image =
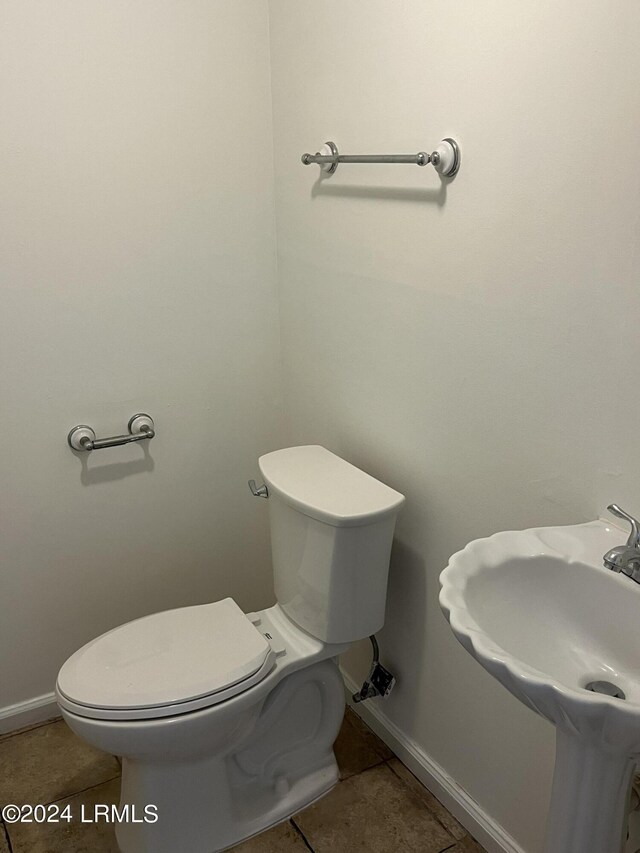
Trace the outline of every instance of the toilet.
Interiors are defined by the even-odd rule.
[[[225,850],[285,819],[324,795],[339,780],[333,747],[344,713],[344,687],[336,660],[352,643],[377,632],[383,625],[390,551],[397,514],[405,497],[322,447],[315,445],[282,449],[262,456],[258,463],[266,485],[256,493],[268,499],[276,604],[263,611],[245,614],[232,599],[160,612],[120,626],[93,640],[70,657],[59,671],[55,693],[64,719],[76,734],[97,748],[122,757],[122,790],[115,835],[122,853],[210,853]]]

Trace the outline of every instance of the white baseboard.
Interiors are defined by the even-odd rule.
[[[376,699],[354,705],[350,696],[360,688],[343,672],[348,702],[367,724],[395,753],[413,773],[443,804],[476,840],[490,853],[527,853],[524,849],[438,764],[414,741],[400,730],[384,713],[380,707],[381,700]]]
[[[60,711],[55,699],[54,693],[48,693],[24,702],[0,708],[0,734],[6,734],[40,722],[45,721],[60,715]]]

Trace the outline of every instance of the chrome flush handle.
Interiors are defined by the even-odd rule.
[[[263,485],[257,488],[256,481],[252,479],[248,481],[248,484],[253,496],[267,499],[269,495],[267,486]]]

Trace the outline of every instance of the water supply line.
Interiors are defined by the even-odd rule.
[[[396,682],[395,677],[379,662],[379,646],[375,635],[371,635],[369,638],[371,642],[373,651],[373,658],[371,668],[368,676],[365,680],[360,690],[351,696],[355,704],[377,696],[386,698],[393,688]]]

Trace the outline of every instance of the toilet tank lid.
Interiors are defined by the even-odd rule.
[[[373,523],[385,516],[397,512],[405,500],[403,495],[319,445],[308,445],[282,449],[259,457],[259,467],[269,489],[302,513],[333,526],[359,526]]]

